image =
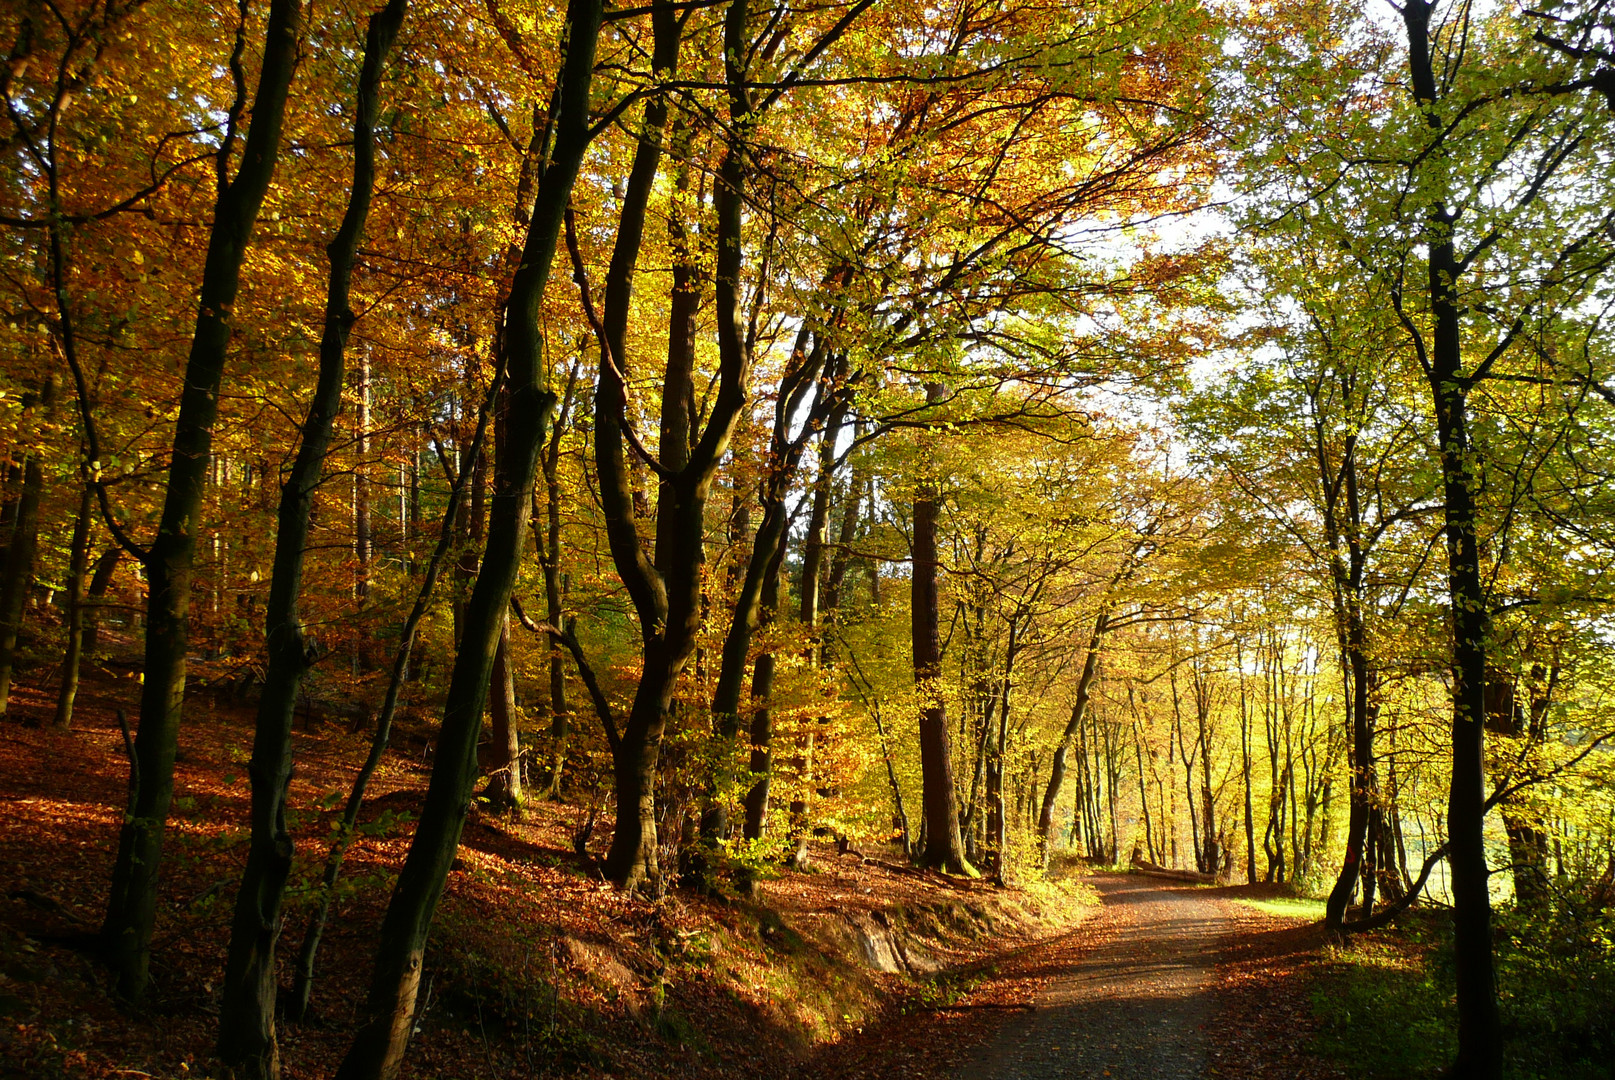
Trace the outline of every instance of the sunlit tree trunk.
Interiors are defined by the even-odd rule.
[[[1067,759],[1070,743],[1084,722],[1098,665],[1099,657],[1109,619],[1109,610],[1105,607],[1097,616],[1088,644],[1083,668],[1079,678],[1071,711],[1060,741],[1051,760],[1049,780],[1043,796],[1038,824],[1041,863],[1047,866],[1051,851],[1055,812],[1067,772]]]

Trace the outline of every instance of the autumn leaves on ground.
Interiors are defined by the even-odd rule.
[[[814,844],[812,872],[786,871],[762,885],[754,899],[719,900],[680,890],[655,903],[613,890],[572,850],[585,807],[541,802],[521,821],[478,814],[469,827],[444,900],[411,1062],[411,1076],[452,1076],[945,1077],[1013,1011],[1029,1007],[1040,987],[1078,961],[1105,924],[1079,867],[1067,867],[1056,886],[1025,892],[913,871],[893,849],[838,854],[835,844]],[[134,681],[98,670],[87,679],[74,728],[62,733],[29,721],[47,702],[33,685],[19,687],[15,722],[0,728],[0,890],[1,1075],[20,1077],[210,1076],[217,1023],[221,935],[240,868],[250,714],[227,696],[197,695],[195,723],[181,745],[171,874],[165,882],[152,995],[133,1011],[114,996],[93,945],[128,767],[113,710]],[[312,1016],[282,1034],[288,1077],[329,1076],[345,1047],[392,867],[400,857],[423,790],[422,729],[408,731],[377,785],[322,959]],[[1298,1076],[1294,1061],[1310,1030],[1300,986],[1270,987],[1274,957],[1305,954],[1318,940],[1295,922],[1239,908],[1238,940],[1221,972],[1231,987],[1225,1054],[1240,1064],[1215,1075]],[[329,795],[347,783],[357,738],[329,718],[296,735],[301,768],[293,790],[298,844],[319,850],[338,811]],[[286,926],[294,948],[307,913],[311,880],[297,882]],[[1241,951],[1278,941],[1254,966]]]
[[[1031,1043],[1055,1053],[1048,1002],[1111,1026],[1082,965],[1139,949],[1184,960],[1173,1070],[1309,1071],[1316,1050],[1364,1077],[1599,1080],[1615,1055],[1615,335],[1615,1],[1236,4],[1196,0],[563,0],[14,0],[0,6],[0,804],[6,846],[3,1048],[16,1070],[389,1080],[560,1071],[637,1074],[867,1070],[944,1074],[957,1047],[1032,1001]],[[1072,864],[1145,871],[1227,946],[1214,1009],[1204,949],[1090,903]]]

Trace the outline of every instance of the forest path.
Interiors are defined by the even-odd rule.
[[[1223,902],[1205,891],[1124,874],[1092,874],[1088,879],[1103,897],[1103,909],[1084,924],[1085,932],[1058,959],[1059,970],[1035,997],[1034,1007],[1004,1024],[992,1039],[977,1047],[955,1075],[958,1080],[1199,1080],[1205,1073],[1207,1054],[1206,1026],[1216,1012],[1214,974],[1228,918]]]

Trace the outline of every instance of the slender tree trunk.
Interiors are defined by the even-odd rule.
[[[1202,873],[1217,874],[1221,860],[1219,833],[1216,822],[1216,808],[1211,779],[1211,751],[1209,730],[1211,701],[1208,677],[1197,663],[1192,669],[1196,708],[1197,738],[1201,770],[1200,794],[1202,809],[1203,856],[1200,860]]]
[[[1256,884],[1255,838],[1254,833],[1252,779],[1252,760],[1250,740],[1251,718],[1243,662],[1243,649],[1240,640],[1236,638],[1236,666],[1239,672],[1240,704],[1241,761],[1243,788],[1243,821],[1244,829],[1247,883]]]
[[[94,569],[90,577],[85,606],[83,638],[83,657],[94,657],[99,650],[100,612],[117,566],[123,553],[121,548],[115,545],[104,550],[96,561]]]
[[[921,695],[920,739],[926,842],[921,858],[924,866],[950,873],[975,875],[964,856],[956,803],[950,735],[944,707],[935,685],[942,672],[938,570],[937,524],[940,497],[934,481],[926,481],[917,488],[913,508],[913,553],[911,631],[914,676]],[[928,401],[940,401],[945,391],[939,383],[927,386]]]
[[[750,698],[753,710],[749,734],[751,746],[749,768],[753,781],[744,799],[745,813],[743,836],[748,840],[761,839],[766,824],[772,775],[772,708],[771,699],[776,671],[776,658],[771,652],[759,655],[754,666]],[[776,547],[765,577],[761,603],[760,627],[766,627],[776,619],[779,588],[786,546],[781,542]]]
[[[1038,824],[1041,864],[1046,867],[1049,861],[1055,811],[1067,771],[1067,757],[1069,745],[1084,721],[1098,664],[1100,651],[1108,624],[1109,611],[1106,607],[1097,616],[1088,644],[1087,653],[1077,687],[1071,713],[1051,762],[1048,784],[1044,792]]]
[[[1147,854],[1150,861],[1158,863],[1158,859],[1152,826],[1143,756],[1143,734],[1134,712],[1134,729],[1135,757],[1139,787],[1141,814],[1143,821]],[[1133,699],[1133,689],[1130,684],[1128,688],[1130,707]]]
[[[821,658],[818,639],[825,560],[825,541],[829,518],[834,459],[834,434],[828,430],[820,441],[819,462],[803,544],[801,574],[799,584],[799,623],[808,637],[806,661],[816,667]],[[809,802],[814,785],[813,770],[817,732],[811,727],[799,740],[794,761],[799,786],[790,806],[789,864],[799,869],[807,866],[810,829]],[[835,427],[839,431],[838,416]]]
[[[777,581],[788,516],[786,498],[807,442],[808,431],[797,439],[790,439],[790,427],[822,364],[824,349],[821,341],[808,348],[809,330],[805,324],[798,337],[776,407],[770,443],[770,466],[762,495],[763,515],[745,564],[723,646],[711,706],[715,733],[721,747],[733,742],[741,729],[741,690],[751,646],[765,608],[765,592],[771,588],[777,599]],[[728,832],[728,790],[733,784],[724,776],[715,777],[702,818],[702,835],[707,845],[717,844]],[[815,418],[823,419],[829,387],[812,409],[809,431]],[[766,753],[750,763],[767,768],[768,760]],[[832,420],[830,432],[840,426]],[[753,680],[754,699],[757,682]]]
[[[418,628],[426,613],[457,536],[457,521],[466,491],[466,474],[460,473],[451,485],[436,545],[425,564],[424,574],[411,609],[404,622],[385,695],[376,720],[367,757],[355,777],[343,813],[326,858],[316,905],[308,920],[296,964],[294,986],[286,1014],[294,1021],[305,1021],[309,1010],[317,956],[343,862],[352,840],[368,786],[387,748],[398,699],[410,668],[410,659]],[[502,373],[498,373],[484,400],[473,442],[480,449],[496,395],[502,383]]]
[[[565,616],[563,604],[566,583],[561,571],[562,523],[561,514],[562,496],[559,473],[561,435],[569,424],[581,360],[573,364],[543,463],[545,494],[544,518],[545,526],[542,542],[541,559],[545,584],[546,614],[550,625],[575,635],[575,620]],[[571,711],[567,700],[564,661],[560,645],[548,640],[549,652],[548,664],[552,751],[550,770],[545,797],[559,799],[571,728]]]
[[[22,490],[17,503],[15,522],[6,553],[3,575],[0,579],[0,716],[6,715],[14,668],[17,643],[33,578],[34,562],[37,550],[39,507],[44,488],[44,477],[39,447],[29,449],[24,463]],[[54,373],[44,380],[37,396],[31,395],[24,402],[24,411],[34,416],[40,433],[51,418],[60,386],[58,377]]]
[[[373,553],[372,514],[370,484],[366,475],[371,449],[370,431],[371,375],[368,353],[362,349],[358,363],[355,391],[355,450],[357,458],[354,474],[355,573],[354,594],[362,607],[369,593]],[[356,658],[362,650],[356,650]]]
[[[503,336],[508,373],[507,469],[501,469],[503,484],[493,501],[486,548],[462,623],[462,637],[451,675],[433,770],[416,831],[386,914],[370,989],[360,1013],[360,1028],[337,1073],[338,1080],[391,1080],[399,1072],[413,1021],[428,932],[458,845],[475,778],[476,750],[493,663],[521,557],[539,456],[546,440],[557,395],[547,388],[540,341],[539,313],[568,202],[589,140],[589,100],[603,5],[601,0],[571,0],[567,9],[552,156],[539,182],[522,257],[512,280]]]
[[[83,487],[71,546],[67,598],[66,640],[61,683],[59,687],[54,726],[60,729],[68,728],[71,722],[84,652],[85,622],[85,592],[89,573],[88,558],[94,511],[94,488],[86,482]]]
[[[341,408],[346,344],[354,319],[349,304],[353,266],[375,187],[373,127],[379,106],[376,94],[385,61],[405,15],[406,0],[393,0],[369,21],[354,121],[355,162],[348,206],[339,229],[327,247],[330,268],[317,384],[302,431],[297,457],[282,488],[277,518],[276,547],[266,614],[267,674],[256,722],[253,755],[249,767],[252,785],[250,846],[234,913],[220,1013],[219,1054],[226,1066],[241,1077],[278,1077],[279,1055],[274,1023],[277,997],[276,954],[285,889],[292,865],[293,844],[286,820],[287,794],[293,770],[291,736],[297,699],[311,650],[303,634],[299,608],[305,552],[309,537],[314,496],[322,474],[334,421]],[[365,585],[361,562],[360,596]]]
[[[1352,693],[1348,705],[1351,712],[1352,733],[1350,762],[1353,776],[1348,823],[1347,845],[1342,868],[1326,902],[1325,924],[1333,929],[1341,925],[1353,893],[1357,886],[1368,841],[1368,828],[1377,796],[1374,755],[1374,725],[1376,708],[1373,703],[1373,676],[1361,643],[1360,623],[1350,630],[1348,657]],[[1373,912],[1364,911],[1365,917]]]
[[[271,0],[261,69],[240,166],[234,179],[220,187],[202,280],[195,332],[186,366],[164,504],[156,538],[144,556],[148,594],[143,682],[129,805],[120,834],[102,936],[123,997],[138,1000],[147,986],[165,825],[173,793],[173,770],[185,690],[193,568],[221,384],[227,359],[240,273],[258,212],[267,193],[277,161],[285,106],[302,36],[302,6],[299,0]]]
[[[517,721],[517,708],[513,670],[508,658],[509,632],[507,617],[505,626],[501,628],[492,671],[490,690],[491,748],[485,770],[489,776],[489,782],[483,796],[495,812],[519,811],[523,801],[520,736]]]

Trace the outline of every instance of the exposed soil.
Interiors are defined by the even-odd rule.
[[[1341,1071],[1311,1053],[1310,987],[1315,978],[1324,937],[1320,926],[1305,919],[1266,914],[1236,901],[1285,895],[1276,886],[1184,887],[1151,878],[1096,873],[1089,877],[1106,901],[1075,928],[1024,947],[1005,951],[978,967],[979,981],[948,1008],[929,1010],[844,1040],[819,1056],[799,1080],[877,1080],[889,1076],[918,1080],[993,1080],[1003,1077],[1061,1080],[1199,1077],[1251,1080],[1340,1080]]]
[[[1224,903],[1198,889],[1165,887],[1150,878],[1103,873],[1092,878],[1104,899],[1104,908],[1092,927],[1092,937],[1038,993],[1033,1008],[1004,1024],[992,1040],[978,1048],[957,1073],[958,1080],[1052,1080],[1073,1076],[1113,1077],[1117,1080],[1196,1080],[1203,1075],[1206,1058],[1206,1027],[1216,1010],[1214,973],[1218,947],[1227,919]]]

